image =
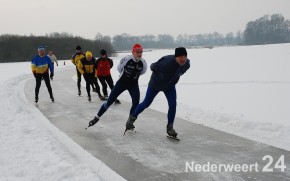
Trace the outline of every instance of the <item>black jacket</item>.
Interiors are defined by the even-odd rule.
[[[188,58],[185,64],[181,66],[177,63],[174,55],[168,55],[163,57],[156,62],[152,64],[151,65],[150,67],[152,71],[152,74],[149,82],[149,86],[158,91],[165,91],[167,90],[176,84],[179,80],[180,76],[186,72],[190,67],[190,61]]]

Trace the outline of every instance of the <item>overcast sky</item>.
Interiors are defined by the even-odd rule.
[[[239,30],[244,30],[247,22],[257,19],[266,14],[273,14],[278,13],[283,15],[286,19],[290,19],[290,0],[0,0],[0,24],[1,22],[0,34],[9,34],[30,35],[31,33],[35,35],[42,35],[53,32],[66,32],[87,38],[93,39],[98,32],[103,34],[112,36],[123,33],[134,35],[155,34],[170,34],[175,36],[185,33],[191,34],[216,32],[223,33],[233,32],[235,33]]]

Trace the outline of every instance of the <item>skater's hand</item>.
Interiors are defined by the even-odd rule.
[[[53,71],[50,75],[50,76],[52,79],[54,75]]]

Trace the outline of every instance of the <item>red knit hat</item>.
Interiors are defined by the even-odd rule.
[[[139,44],[135,44],[132,48],[132,51],[143,51],[143,47]]]

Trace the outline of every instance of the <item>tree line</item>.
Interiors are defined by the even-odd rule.
[[[284,43],[290,43],[290,21],[285,19],[281,14],[274,14],[272,15],[266,15],[254,21],[248,22],[244,31],[239,31],[235,33],[231,32],[223,34],[216,32],[204,34],[180,34],[175,38],[168,34],[160,34],[156,36],[151,34],[147,35],[137,36],[133,36],[129,34],[125,33],[111,37],[109,36],[103,36],[102,34],[98,33],[94,39],[99,40],[111,42],[116,50],[129,50],[134,43],[137,42],[141,43],[145,48],[173,48],[177,46],[186,46],[190,47],[194,46],[211,47],[215,46],[236,45],[254,45],[261,44]]]
[[[97,33],[94,40],[85,39],[66,33],[56,33],[47,34],[44,36],[34,36],[4,35],[0,36],[0,62],[9,62],[30,61],[35,54],[39,45],[43,45],[47,47],[47,49],[53,49],[58,59],[70,59],[71,55],[75,52],[75,46],[80,44],[83,48],[83,50],[91,50],[94,56],[99,56],[99,50],[103,48],[107,50],[109,56],[113,55],[117,51],[131,50],[132,45],[139,42],[143,47],[148,49],[155,48],[172,48],[180,46],[191,47],[209,47],[231,45],[252,45],[278,43],[290,43],[290,21],[285,19],[281,14],[274,14],[272,15],[266,15],[254,21],[248,22],[244,31],[239,31],[235,33],[231,32],[224,34],[216,32],[204,34],[179,34],[176,38],[168,34],[160,34],[156,36],[151,34],[136,36],[124,33],[111,37]]]
[[[67,33],[52,33],[45,36],[36,36],[32,35],[28,36],[12,35],[0,35],[0,62],[17,62],[30,61],[36,53],[37,55],[37,49],[39,45],[45,46],[47,50],[52,49],[58,59],[63,60],[70,59],[75,52],[76,45],[80,45],[84,51],[88,50],[92,52],[94,57],[100,56],[99,50],[106,49],[109,56],[114,55],[115,51],[111,43],[102,41],[85,39],[80,37],[76,37]]]
[[[251,21],[247,23],[244,33],[245,44],[251,45],[258,44],[269,44],[282,43],[286,43],[290,42],[290,21],[285,19],[282,15],[278,14],[274,14],[272,15],[266,15],[254,21]]]
[[[217,32],[205,34],[196,34],[192,35],[188,34],[180,34],[175,39],[172,35],[166,34],[160,34],[156,36],[151,34],[139,36],[133,36],[126,33],[120,34],[121,35],[116,35],[112,38],[108,36],[104,36],[100,33],[97,34],[95,38],[96,40],[107,41],[112,43],[114,48],[119,51],[130,50],[134,43],[139,42],[145,48],[173,48],[179,46],[191,47],[194,46],[208,46],[210,47],[215,46],[234,45],[238,45],[243,43],[243,35],[241,31],[239,31],[235,34],[233,33],[229,33],[225,35],[221,34]]]

